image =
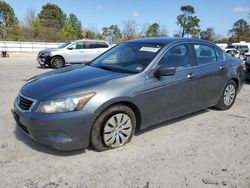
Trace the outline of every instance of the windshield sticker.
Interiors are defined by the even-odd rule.
[[[139,50],[142,51],[144,51],[156,53],[160,48],[152,47],[143,47]]]

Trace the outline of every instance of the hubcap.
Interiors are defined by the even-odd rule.
[[[61,67],[63,63],[62,59],[58,58],[57,57],[54,61],[54,65],[56,68],[60,68]]]
[[[132,131],[132,125],[131,120],[129,116],[123,113],[118,113],[120,114],[116,114],[110,117],[105,124],[104,129],[103,136],[104,142],[107,146],[112,147],[118,147],[124,145],[127,141],[131,135]]]
[[[224,92],[224,103],[226,106],[230,106],[233,102],[235,97],[236,91],[234,85],[230,84],[226,87],[226,88]]]

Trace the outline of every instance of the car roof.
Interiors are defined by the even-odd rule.
[[[199,39],[188,38],[172,37],[156,37],[154,38],[147,38],[135,39],[127,41],[128,42],[137,42],[152,43],[167,44],[179,42],[203,42],[211,44],[215,44],[213,43],[205,40]]]
[[[110,44],[106,41],[102,40],[88,39],[81,39],[77,40],[73,40],[69,42],[71,43],[79,41],[86,41],[99,42],[104,42],[108,44]]]

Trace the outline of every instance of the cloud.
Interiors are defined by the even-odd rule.
[[[100,4],[99,3],[96,7],[97,10],[99,11],[103,10],[103,6]]]
[[[237,6],[239,7],[234,7],[233,10],[235,12],[245,12],[249,11],[249,7],[245,7]]]
[[[140,15],[139,12],[135,12],[137,11],[133,12],[133,16],[136,17],[138,17]]]

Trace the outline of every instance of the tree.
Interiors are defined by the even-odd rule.
[[[43,26],[51,28],[55,28],[57,30],[61,29],[64,25],[64,23],[66,19],[66,15],[61,9],[61,8],[54,4],[48,3],[47,4],[43,6],[41,11],[38,15],[39,18]]]
[[[180,14],[177,18],[177,24],[181,26],[182,32],[181,36],[184,37],[186,35],[190,34],[194,37],[197,37],[197,35],[199,32],[200,31],[199,26],[200,19],[199,19],[195,16],[193,16],[195,13],[194,7],[193,7],[189,5],[185,5],[187,6],[182,6],[180,9],[183,13],[184,14]]]
[[[229,32],[230,35],[231,33],[231,38],[230,36],[231,41],[239,42],[242,41],[250,41],[250,27],[244,19],[239,19],[241,20],[236,21],[233,25],[232,29]]]
[[[15,15],[13,8],[10,5],[3,1],[0,1],[0,38],[5,39],[9,39],[12,37],[16,38],[14,39],[19,39],[18,34],[20,33],[16,32],[19,30],[18,25],[18,20]]]
[[[77,32],[76,34],[75,30],[69,21],[65,21],[64,24],[64,25],[61,30],[60,33],[61,31],[61,36],[60,38],[64,41],[69,41],[77,38]]]
[[[71,13],[69,16],[68,21],[69,25],[70,24],[74,30],[77,37],[77,38],[81,38],[83,37],[82,28],[81,21],[76,17],[77,16]]]
[[[127,40],[135,38],[136,36],[137,27],[137,23],[133,20],[126,20],[128,21],[124,21],[123,24],[123,33],[125,40]]]
[[[160,25],[158,23],[154,23],[152,24],[148,27],[148,28],[146,32],[146,37],[159,37],[160,33]]]
[[[120,38],[121,40],[122,36],[120,28],[116,25],[111,25],[108,27],[103,27],[102,30],[102,34],[107,38],[109,38],[110,42],[111,43],[115,41],[116,43]]]
[[[91,39],[95,39],[96,37],[96,33],[90,29],[84,29],[83,32],[83,38]]]
[[[207,28],[204,32],[203,30],[200,34],[201,39],[202,39],[214,42],[216,39],[215,33],[213,28],[211,27]]]
[[[18,23],[18,21],[16,17],[13,9],[10,5],[3,1],[0,1],[0,25],[3,26],[7,27],[15,25],[19,24]]]

